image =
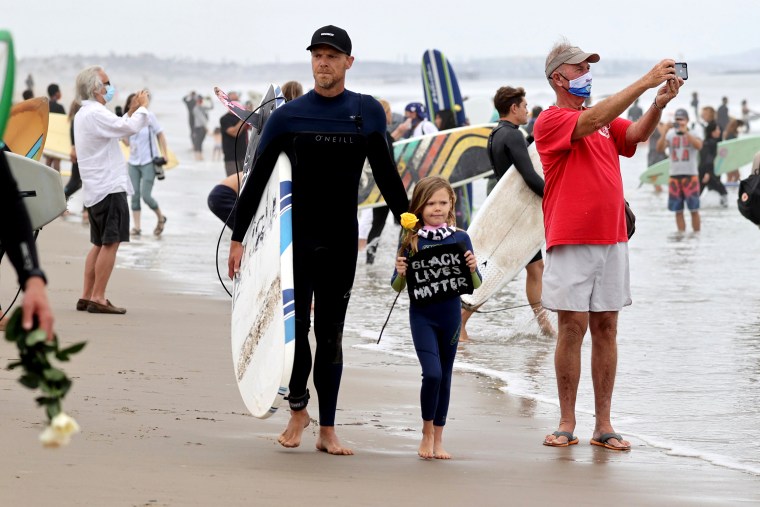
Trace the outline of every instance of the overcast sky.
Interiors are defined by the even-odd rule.
[[[299,62],[307,58],[305,49],[315,28],[331,23],[346,29],[352,38],[355,57],[366,60],[417,62],[426,48],[440,48],[453,62],[484,57],[545,55],[555,41],[564,36],[587,51],[599,52],[603,58],[637,58],[657,60],[666,57],[691,60],[760,48],[760,0],[724,0],[719,2],[579,0],[429,0],[425,1],[405,0],[286,0],[279,2],[252,0],[131,0],[115,4],[106,0],[77,0],[71,3],[51,0],[22,1],[8,0],[1,11],[0,27],[12,30],[18,58],[64,54],[127,54],[152,53],[162,57],[182,57],[242,63]]]

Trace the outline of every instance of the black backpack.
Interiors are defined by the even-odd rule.
[[[746,218],[755,224],[760,225],[760,174],[754,173],[745,179],[740,181],[738,193],[737,205],[740,213]]]

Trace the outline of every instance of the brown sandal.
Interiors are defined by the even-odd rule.
[[[153,232],[156,237],[157,235],[157,237],[161,235],[164,229],[164,226],[168,218],[164,215],[160,221],[157,224]]]

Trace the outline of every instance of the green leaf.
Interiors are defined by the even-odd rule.
[[[45,331],[41,329],[36,329],[28,333],[26,337],[25,342],[27,346],[31,347],[38,343],[44,343],[47,337],[47,335]]]
[[[19,377],[19,382],[26,387],[31,389],[35,389],[40,385],[40,380],[38,376],[33,373],[29,372]]]
[[[23,330],[21,327],[22,312],[21,308],[17,308],[12,315],[9,320],[7,324],[6,331],[6,340],[10,341],[14,341],[18,342],[20,338],[22,338],[24,334]]]
[[[56,352],[56,358],[60,361],[70,361],[70,355],[80,352],[85,346],[87,342],[81,342]]]
[[[59,398],[53,397],[40,396],[40,397],[35,398],[36,403],[41,406],[45,406],[53,404],[57,402]]]
[[[66,378],[64,372],[59,369],[55,368],[51,368],[44,370],[43,375],[46,380],[54,382],[59,382]]]

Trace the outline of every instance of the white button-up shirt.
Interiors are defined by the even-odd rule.
[[[148,127],[144,128],[137,133],[129,137],[130,153],[128,163],[134,166],[138,166],[145,165],[152,162],[153,158],[161,156],[156,141],[156,136],[163,131],[155,116],[152,112],[148,112],[149,121]]]
[[[148,124],[148,110],[143,107],[138,108],[131,116],[118,117],[99,102],[92,100],[83,100],[81,108],[74,119],[74,133],[77,156],[83,187],[83,202],[86,207],[94,206],[110,194],[124,192],[130,195],[134,192],[128,175],[126,161],[119,146],[119,138],[128,137],[138,132]]]

